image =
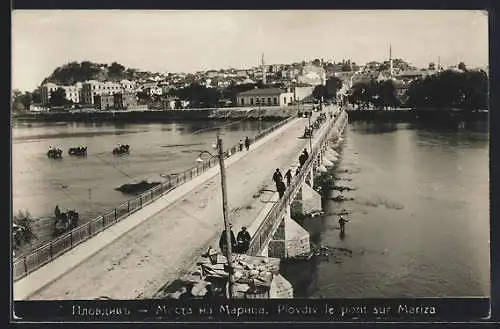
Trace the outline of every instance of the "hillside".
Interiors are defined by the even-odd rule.
[[[93,63],[88,61],[84,61],[80,63],[76,62],[72,62],[58,67],[53,71],[51,75],[43,80],[42,84],[50,82],[60,85],[72,85],[78,82],[82,82],[88,80],[94,80],[103,81],[107,80],[112,81],[119,81],[123,79],[127,79],[131,80],[135,77],[137,70],[129,68],[126,68],[121,64],[114,62],[110,65],[106,64]]]

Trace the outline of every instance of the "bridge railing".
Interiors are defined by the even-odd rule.
[[[250,255],[255,256],[260,254],[272,237],[272,235],[277,228],[286,213],[287,209],[300,189],[315,161],[322,147],[323,140],[327,138],[337,123],[330,120],[327,121],[328,126],[319,139],[320,141],[314,148],[305,164],[303,166],[298,175],[294,177],[290,185],[286,190],[282,198],[277,201],[266,216],[253,235],[247,254]],[[342,117],[341,117],[335,120],[342,120]]]
[[[127,217],[133,213],[161,197],[173,189],[202,174],[207,170],[218,164],[217,158],[212,158],[207,161],[192,167],[176,175],[170,175],[167,181],[153,188],[107,212],[72,230],[39,247],[28,254],[17,259],[13,263],[13,275],[14,281],[21,279],[30,273],[43,266],[76,246],[109,227]],[[258,134],[249,140],[253,143],[281,127],[296,117],[289,117]],[[231,156],[238,152],[240,145],[235,145],[225,152],[226,158]]]

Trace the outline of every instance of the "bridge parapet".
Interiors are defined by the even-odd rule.
[[[325,146],[333,135],[336,139],[345,126],[347,121],[347,113],[342,110],[332,119],[328,119],[326,128],[315,142],[313,150],[297,176],[295,176],[290,185],[285,192],[282,198],[274,205],[253,235],[247,254],[252,255],[260,255],[267,247],[278,227],[289,213],[291,204],[301,190],[303,185],[309,183],[312,187],[312,175],[322,157],[325,150]]]

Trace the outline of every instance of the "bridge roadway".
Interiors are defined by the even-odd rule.
[[[219,167],[215,166],[196,178],[178,187],[166,195],[104,231],[14,284],[13,300],[57,300],[106,298],[119,299],[135,299],[156,298],[161,289],[184,273],[210,245],[218,248],[218,238],[223,227],[222,202]],[[309,141],[300,138],[309,119],[297,118],[252,145],[249,151],[239,152],[226,160],[226,164],[229,216],[236,234],[242,226],[250,226],[262,209],[278,198],[271,176],[278,167],[284,174],[288,168],[298,166],[297,156],[302,149],[309,146]]]

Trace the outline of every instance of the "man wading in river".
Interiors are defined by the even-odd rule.
[[[347,213],[346,212],[344,208],[343,213],[339,215],[339,219],[338,222],[340,226],[340,229],[341,233],[345,233],[345,223],[350,221],[347,221],[349,220],[344,219],[342,215]]]

